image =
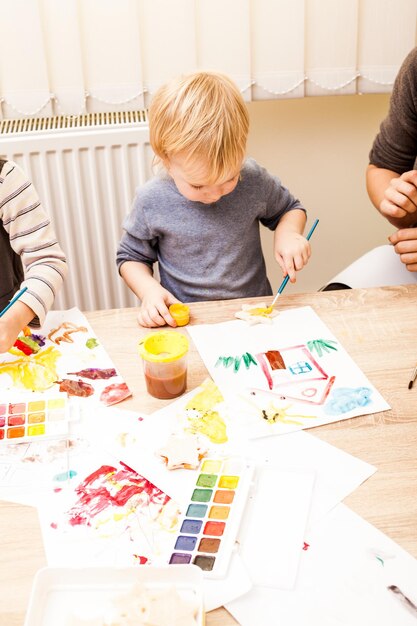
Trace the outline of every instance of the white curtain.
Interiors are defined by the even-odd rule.
[[[401,62],[416,43],[417,0],[0,0],[0,115],[4,118],[38,117],[56,115],[76,115],[89,112],[137,110],[146,107],[152,94],[161,83],[176,75],[202,69],[223,71],[234,79],[247,100],[390,91]]]

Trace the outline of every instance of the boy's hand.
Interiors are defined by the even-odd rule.
[[[282,270],[284,277],[288,274],[292,283],[296,282],[296,271],[300,270],[306,265],[311,254],[310,244],[305,237],[297,232],[285,230],[276,234],[274,246],[274,251],[275,257]]]
[[[407,228],[399,230],[389,237],[389,241],[393,244],[396,252],[400,257],[401,261],[410,272],[417,272],[417,227],[412,228]]]
[[[0,353],[7,352],[13,345],[21,331],[30,323],[35,316],[33,310],[21,301],[17,301],[13,305],[0,319]]]
[[[0,353],[6,352],[11,348],[17,337],[18,333],[14,334],[14,333],[10,327],[10,325],[0,319]]]
[[[176,327],[178,323],[172,318],[168,308],[171,304],[179,302],[173,295],[158,283],[155,283],[152,288],[148,288],[141,302],[141,307],[137,318],[140,325],[149,328],[159,327],[168,324],[169,326]]]

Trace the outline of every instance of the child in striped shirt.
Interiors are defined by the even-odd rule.
[[[21,287],[27,287],[26,291],[0,319],[0,353],[8,350],[14,343],[19,333],[25,326],[42,324],[66,275],[67,268],[65,256],[58,242],[53,228],[34,187],[17,163],[0,159],[0,312]]]

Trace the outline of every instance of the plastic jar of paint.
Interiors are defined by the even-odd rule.
[[[139,353],[142,359],[146,384],[148,393],[157,399],[170,399],[181,395],[186,390],[187,378],[187,366],[189,343],[186,336],[178,332],[172,331],[161,331],[148,334],[138,345]]]
[[[184,326],[188,324],[190,316],[189,312],[189,308],[187,305],[180,303],[175,303],[169,306],[169,311],[171,315],[176,322],[178,326]]]

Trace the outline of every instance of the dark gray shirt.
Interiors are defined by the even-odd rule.
[[[270,295],[272,291],[267,275],[261,245],[259,222],[273,231],[284,213],[294,209],[303,209],[302,205],[281,183],[277,177],[272,176],[252,159],[247,159],[244,164],[239,181],[234,191],[210,205],[188,200],[180,194],[174,182],[170,177],[153,179],[138,189],[131,212],[124,222],[124,232],[117,251],[117,263],[119,268],[125,261],[138,261],[151,267],[158,260],[161,284],[182,302],[229,299]]]
[[[408,54],[401,67],[395,81],[391,98],[389,113],[380,126],[380,130],[374,141],[369,157],[370,163],[378,167],[390,170],[400,174],[414,169],[417,155],[417,46]]]

